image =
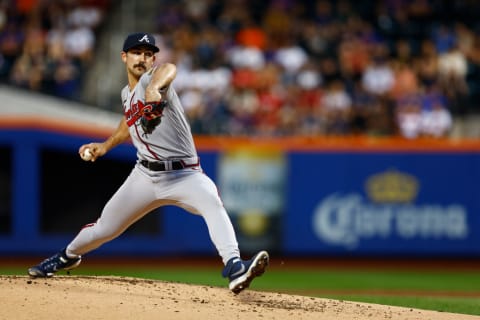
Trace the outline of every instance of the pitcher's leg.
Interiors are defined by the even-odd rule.
[[[239,257],[240,255],[238,244],[233,226],[229,217],[225,209],[222,204],[218,205],[216,200],[212,199],[204,204],[199,205],[199,210],[207,225],[210,237],[222,259],[223,263],[225,264],[233,257]]]
[[[269,263],[269,254],[265,251],[261,251],[248,260],[242,260],[240,254],[233,226],[218,194],[217,188],[211,179],[202,173],[196,173],[182,179],[175,186],[175,191],[182,205],[186,208],[191,208],[190,211],[194,213],[200,213],[203,217],[207,224],[210,236],[222,259],[225,267],[222,272],[223,277],[229,278],[229,289],[236,294],[237,294],[249,287],[254,278],[261,276],[264,272]]]
[[[105,206],[99,219],[94,223],[86,225],[72,241],[67,247],[67,255],[82,255],[97,248],[106,242],[111,240],[118,236],[128,228],[132,224],[154,208],[155,195],[152,186],[152,182],[135,168],[123,184],[108,202]]]
[[[194,173],[183,179],[175,185],[176,197],[184,206],[188,210],[194,213],[200,214],[206,222],[210,237],[225,265],[232,257],[239,257],[240,255],[238,244],[233,226],[229,217],[218,194],[218,190],[213,182],[209,177],[202,173]]]

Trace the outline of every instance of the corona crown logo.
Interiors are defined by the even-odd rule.
[[[416,178],[408,174],[399,172],[395,170],[388,170],[388,171],[374,175],[367,179],[366,186],[366,192],[371,201],[377,203],[410,203],[414,201],[418,193],[419,184]]]

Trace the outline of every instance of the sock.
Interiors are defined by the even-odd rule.
[[[67,258],[71,259],[75,259],[79,257],[78,255],[71,253],[68,249],[68,247],[65,251],[65,253],[67,257]]]

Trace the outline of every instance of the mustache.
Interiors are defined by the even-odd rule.
[[[141,63],[134,65],[134,68],[139,67],[140,67],[144,69],[146,69],[146,66],[142,63]]]

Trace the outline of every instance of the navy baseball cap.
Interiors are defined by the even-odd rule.
[[[134,33],[129,35],[128,35],[124,42],[123,47],[123,51],[126,52],[131,49],[138,46],[145,46],[150,47],[151,50],[155,53],[159,51],[159,48],[155,45],[155,41],[154,37],[150,34],[146,33]]]

